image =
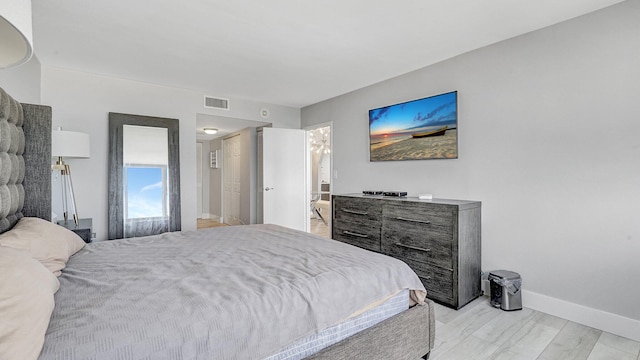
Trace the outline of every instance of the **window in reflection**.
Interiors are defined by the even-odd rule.
[[[123,174],[124,232],[126,237],[152,233],[168,231],[169,205],[169,194],[168,157],[168,128],[131,125],[123,125]]]
[[[167,166],[160,166],[125,165],[125,182],[126,186],[125,199],[125,219],[134,219],[158,217],[168,217],[168,200],[167,191],[168,187],[167,180]]]

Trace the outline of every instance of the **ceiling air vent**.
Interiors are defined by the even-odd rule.
[[[204,106],[205,108],[209,108],[225,110],[229,110],[229,99],[217,98],[208,96],[204,96]]]

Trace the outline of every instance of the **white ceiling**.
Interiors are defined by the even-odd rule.
[[[226,117],[197,113],[196,116],[196,140],[203,140],[207,141],[226,136],[248,127],[258,127],[270,125],[270,122],[263,122]],[[204,128],[213,128],[218,129],[217,133],[212,135],[206,134],[204,132]]]
[[[452,57],[484,46],[615,4],[620,0],[379,0],[225,0],[126,0],[99,1],[75,0],[33,0],[34,51],[44,66],[53,66],[194,90],[231,98],[235,97],[276,104],[300,107],[318,102]]]

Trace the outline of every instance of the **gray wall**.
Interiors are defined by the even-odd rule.
[[[410,194],[433,193],[436,197],[478,200],[483,201],[483,266],[484,270],[509,269],[521,273],[524,280],[525,300],[550,298],[548,303],[571,303],[569,311],[592,308],[584,314],[603,312],[621,315],[626,323],[638,330],[640,315],[640,288],[636,285],[640,276],[640,200],[640,1],[632,0],[579,18],[502,42],[302,109],[302,127],[333,120],[334,169],[339,177],[333,180],[336,194],[372,189],[407,190]],[[457,89],[459,98],[459,160],[443,160],[391,162],[368,162],[368,109],[446,92]]]
[[[67,159],[72,171],[79,216],[92,218],[97,240],[106,240],[107,220],[107,113],[114,112],[180,119],[181,210],[183,230],[194,230],[196,226],[196,122],[196,113],[204,113],[257,121],[262,119],[259,114],[260,109],[266,107],[270,109],[270,116],[273,120],[274,126],[286,128],[300,128],[300,113],[299,109],[232,98],[233,106],[229,111],[203,109],[203,93],[182,89],[44,66],[42,70],[42,102],[53,107],[53,127],[60,126],[64,129],[88,133],[91,138],[91,159]],[[60,214],[60,184],[53,183],[53,209]]]
[[[41,104],[41,64],[35,55],[28,62],[20,66],[8,69],[0,69],[0,86],[15,99],[22,103]]]

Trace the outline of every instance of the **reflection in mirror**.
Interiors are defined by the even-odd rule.
[[[311,182],[311,217],[310,228],[312,233],[330,238],[331,236],[331,145],[331,127],[327,126],[314,129],[308,131],[310,144]]]
[[[138,228],[152,222],[168,223],[168,176],[167,172],[168,166],[168,132],[166,128],[147,127],[131,125],[123,125],[123,168],[124,237],[134,237]]]
[[[179,163],[178,120],[133,115],[109,113],[110,133],[109,190],[109,239],[143,236],[180,230]]]

